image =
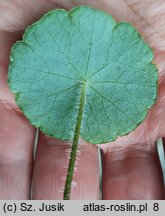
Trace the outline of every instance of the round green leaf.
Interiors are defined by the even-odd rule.
[[[157,93],[157,70],[154,64],[152,64],[153,55],[151,50],[148,45],[144,42],[136,30],[129,23],[116,23],[110,15],[98,10],[95,10],[85,6],[75,8],[69,12],[59,9],[50,12],[27,29],[25,33],[22,41],[16,43],[12,49],[11,53],[9,73],[9,85],[11,89],[16,95],[16,99],[17,103],[31,123],[45,133],[59,139],[73,141],[76,135],[91,143],[105,143],[116,139],[117,137],[128,133],[138,126],[145,117],[149,108],[154,104]]]

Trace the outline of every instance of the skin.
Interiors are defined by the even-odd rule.
[[[7,73],[8,69],[10,48],[21,36],[27,26],[39,18],[50,9],[59,8],[69,9],[80,4],[86,4],[106,11],[112,14],[117,21],[127,21],[133,24],[152,48],[154,52],[154,63],[156,63],[159,73],[158,98],[156,104],[153,106],[144,122],[135,130],[128,135],[117,139],[115,142],[99,146],[101,149],[103,173],[102,174],[102,199],[164,199],[165,190],[163,184],[162,174],[156,148],[155,142],[158,137],[165,137],[165,60],[165,14],[163,10],[165,7],[165,0],[159,0],[142,1],[138,0],[88,0],[84,1],[68,0],[27,0],[1,0],[0,3],[0,104],[0,166],[0,199],[30,199],[30,194],[33,199],[62,199],[66,173],[69,159],[69,153],[64,153],[69,151],[70,145],[40,134],[36,154],[36,161],[33,160],[33,147],[36,130],[31,126],[15,104],[14,96],[10,91],[7,85]],[[74,176],[74,183],[71,193],[71,199],[100,199],[99,194],[99,166],[97,156],[97,147],[81,141],[80,143],[76,168]],[[33,177],[32,193],[30,193],[31,183]]]

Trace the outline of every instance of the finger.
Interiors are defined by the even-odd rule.
[[[69,159],[69,155],[65,153],[68,149],[68,145],[63,142],[59,142],[57,141],[41,135],[37,151],[37,155],[34,167],[33,184],[33,199],[63,199],[63,194],[65,182],[68,167]],[[78,158],[75,174],[73,180],[74,186],[73,184],[71,195],[71,199],[99,199],[99,167],[97,153],[97,149],[91,146],[87,148],[87,145],[80,145],[79,150],[81,152]],[[73,5],[68,1],[63,1],[63,5],[65,2],[65,7],[69,8]],[[49,142],[53,142],[55,144],[50,147]],[[57,3],[59,1],[53,1]]]
[[[165,162],[162,167],[163,176],[164,184],[164,200],[165,198]],[[165,136],[163,139],[163,146],[164,160],[161,162],[164,162],[165,160]]]
[[[9,105],[8,105],[7,101],[0,101],[0,123],[1,121],[0,128],[0,168],[1,166],[0,173],[0,199],[28,199],[29,195],[31,179],[32,159],[32,151],[34,135],[34,131],[32,127],[28,124],[26,120],[18,110],[17,112]]]
[[[1,165],[0,174],[0,199],[27,199],[29,196],[31,170],[32,166],[32,150],[34,135],[34,129],[29,125],[27,121],[22,115],[15,104],[13,95],[10,92],[7,86],[7,75],[9,54],[11,45],[19,38],[19,34],[11,34],[8,32],[0,32],[0,48],[1,52],[0,59],[0,123],[0,167]]]
[[[107,9],[107,5],[109,5],[108,1],[106,0],[98,1],[100,0],[62,0],[64,1],[58,0],[50,0],[60,7],[64,8],[68,10],[76,6],[81,5],[87,5],[92,7],[98,9],[106,10]]]
[[[37,152],[36,159],[34,166],[33,183],[33,199],[63,199],[63,194],[66,177],[68,167],[69,159],[69,154],[71,146],[70,144],[53,139],[40,134],[39,143],[37,148]],[[73,180],[73,185],[71,191],[71,199],[99,199],[99,170],[98,155],[96,146],[95,146],[81,142],[79,145],[78,152]]]
[[[1,16],[0,23],[0,29],[3,30],[13,32],[23,32],[26,27],[31,24],[36,20],[40,18],[43,14],[52,9],[56,8],[56,4],[49,0],[27,0],[29,1],[24,0],[20,1],[21,0],[15,0],[9,1],[11,0],[4,0],[6,1],[1,1],[0,5],[1,13],[0,18]]]
[[[139,145],[137,144],[122,146],[122,143],[116,147],[113,145],[106,150],[107,151],[103,150],[103,183],[102,187],[103,193],[103,199],[110,199],[114,200],[117,199],[121,200],[144,199],[163,199],[163,195],[164,189],[162,173],[155,145],[149,145],[144,143]]]
[[[0,123],[0,167],[1,165],[0,174],[0,199],[28,199],[29,197],[31,179],[32,161],[32,152],[35,133],[35,130],[32,128],[19,110],[14,101],[14,97],[9,90],[7,83],[7,75],[10,49],[13,43],[20,38],[19,30],[21,30],[20,26],[24,27],[30,20],[30,15],[28,19],[26,14],[32,14],[31,10],[32,5],[22,4],[26,1],[18,1],[9,1],[1,1],[0,6],[1,13],[0,16],[0,48],[1,52],[0,59]],[[40,8],[36,6],[36,12]]]

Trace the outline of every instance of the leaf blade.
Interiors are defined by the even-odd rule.
[[[17,43],[13,48],[11,54],[11,59],[9,71],[9,85],[12,90],[17,96],[17,103],[34,126],[38,127],[45,133],[59,139],[73,141],[79,113],[79,103],[81,96],[82,83],[86,81],[86,99],[84,102],[80,132],[80,136],[87,141],[94,144],[110,142],[119,136],[127,134],[138,126],[145,117],[149,108],[154,104],[157,94],[157,69],[152,63],[153,55],[151,50],[138,33],[129,23],[116,23],[111,16],[103,12],[86,7],[78,7],[69,12],[62,10],[55,10],[49,13],[40,20],[27,29],[22,41]]]

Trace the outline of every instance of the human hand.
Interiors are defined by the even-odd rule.
[[[119,138],[114,142],[109,144],[99,146],[102,150],[102,160],[103,171],[102,186],[103,199],[164,199],[164,189],[162,176],[155,145],[155,140],[159,137],[165,136],[165,65],[164,61],[165,55],[165,30],[163,27],[165,16],[161,10],[165,5],[163,0],[156,1],[152,0],[144,3],[139,0],[123,0],[119,1],[111,0],[88,0],[84,1],[68,0],[31,0],[27,1],[23,0],[1,0],[0,5],[0,112],[0,163],[1,167],[0,174],[0,199],[29,199],[31,181],[33,178],[33,195],[32,199],[62,199],[65,180],[69,159],[66,153],[68,149],[68,144],[46,136],[40,133],[35,162],[33,164],[33,147],[35,136],[35,129],[28,122],[16,105],[13,94],[9,90],[7,84],[7,74],[9,59],[10,48],[16,40],[20,39],[25,28],[36,20],[47,11],[58,7],[68,9],[82,3],[104,10],[112,14],[117,21],[123,20],[130,22],[139,30],[143,37],[149,44],[153,48],[155,57],[154,61],[158,67],[159,73],[159,86],[158,101],[150,111],[145,121],[134,131],[127,136]],[[74,181],[78,184],[72,188],[71,199],[99,199],[99,167],[96,146],[82,142],[79,147],[79,162],[76,166],[77,170],[74,176]]]

